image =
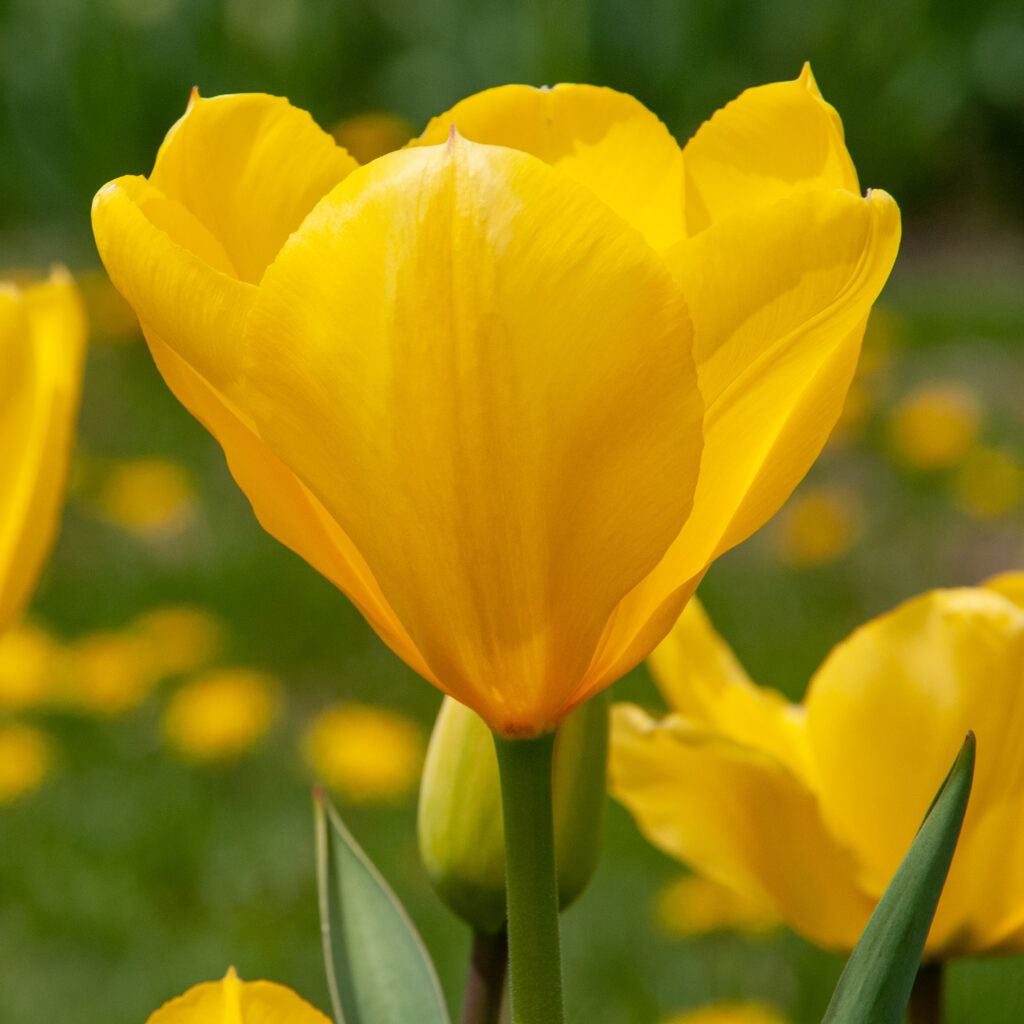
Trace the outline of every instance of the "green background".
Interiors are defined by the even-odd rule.
[[[1024,319],[1024,10],[1019,3],[683,3],[616,0],[509,3],[441,0],[329,3],[324,0],[0,0],[0,265],[17,268],[63,262],[77,272],[97,265],[88,225],[88,204],[99,185],[123,173],[147,173],[163,133],[183,111],[192,84],[206,94],[252,90],[286,94],[324,125],[365,110],[391,110],[416,126],[470,92],[504,82],[592,81],[632,92],[659,114],[681,141],[743,87],[795,76],[809,58],[823,93],[840,111],[862,183],[891,190],[904,209],[904,250],[881,302],[894,326],[891,361],[860,444],[826,453],[811,477],[845,484],[861,495],[867,515],[854,550],[830,565],[800,570],[780,564],[771,527],[714,566],[700,592],[713,618],[755,678],[797,697],[829,648],[863,620],[928,587],[972,583],[1024,560],[1020,512],[991,521],[970,517],[951,499],[946,475],[901,471],[886,455],[885,411],[913,384],[936,376],[970,382],[986,402],[985,439],[1021,456]],[[181,460],[196,474],[201,522],[178,546],[155,548],[98,519],[74,498],[32,613],[64,637],[123,625],[140,611],[174,600],[202,604],[230,623],[232,658],[280,675],[288,689],[287,713],[264,744],[237,764],[205,769],[180,764],[160,744],[159,720],[166,692],[116,721],[50,712],[33,716],[61,742],[61,768],[42,790],[0,812],[0,1022],[9,1023],[138,1024],[164,1000],[235,965],[242,976],[285,982],[326,1010],[314,896],[310,777],[296,750],[296,736],[316,710],[342,698],[367,700],[407,712],[429,727],[440,697],[387,651],[342,596],[259,528],[227,473],[218,447],[169,395],[140,344],[109,346],[98,339],[90,354],[80,429],[82,449],[103,458],[158,454]],[[682,943],[659,935],[650,912],[654,892],[678,867],[643,843],[623,810],[610,804],[604,857],[591,889],[563,921],[569,1020],[631,1024],[720,998],[764,998],[801,1023],[819,1020],[841,962],[785,932],[763,940],[721,934]],[[457,1003],[469,937],[436,901],[417,862],[413,797],[392,809],[341,808],[350,826],[398,890],[433,952],[452,1003]],[[954,966],[948,1003],[951,1024],[1024,1020],[1024,961],[1006,958]],[[613,696],[658,703],[643,668],[616,686]]]

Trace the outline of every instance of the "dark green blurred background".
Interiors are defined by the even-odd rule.
[[[890,412],[911,388],[936,378],[972,387],[983,409],[979,440],[1018,465],[1024,454],[1024,7],[1017,2],[758,3],[586,2],[239,0],[0,0],[0,267],[21,268],[62,261],[79,273],[97,265],[88,224],[90,197],[109,178],[149,170],[159,142],[197,84],[204,95],[257,89],[286,95],[326,126],[363,111],[388,110],[416,127],[470,92],[504,82],[592,81],[631,92],[654,109],[682,142],[712,111],[748,86],[795,76],[808,58],[824,94],[840,111],[862,183],[892,191],[904,211],[904,250],[883,300],[884,328],[871,328],[885,367],[869,380],[869,403],[854,441],[828,450],[807,485],[839,486],[856,499],[861,522],[854,545],[823,565],[795,565],[781,554],[775,525],[714,567],[700,593],[756,680],[797,696],[829,648],[861,621],[930,586],[967,584],[1024,562],[1019,495],[992,514],[964,502],[954,471],[918,471],[893,460],[887,433]],[[33,606],[33,615],[63,637],[123,625],[139,611],[174,600],[202,604],[230,624],[230,657],[277,674],[289,693],[284,717],[259,749],[234,765],[187,767],[163,749],[158,725],[165,693],[115,720],[42,710],[30,718],[57,736],[61,765],[41,790],[0,811],[0,1023],[140,1024],[162,1001],[235,965],[244,978],[270,977],[326,1008],[314,898],[309,772],[296,751],[297,735],[314,711],[339,698],[373,701],[408,713],[428,727],[440,698],[386,651],[340,594],[260,531],[225,470],[219,449],[170,397],[140,344],[107,344],[98,336],[90,357],[80,431],[82,451],[101,460],[153,454],[182,461],[196,481],[199,518],[175,543],[153,545],[95,516],[73,495],[59,545]],[[643,844],[623,811],[609,807],[606,855],[592,888],[564,921],[570,1021],[633,1024],[723,997],[767,999],[804,1024],[819,1020],[840,963],[787,934],[761,940],[720,934],[683,943],[658,934],[650,912],[653,894],[678,868]],[[394,808],[341,807],[350,825],[398,889],[433,950],[450,997],[457,1002],[468,937],[434,899],[416,861],[412,797]],[[950,1024],[1024,1020],[1024,962],[1008,959],[955,967],[950,986]],[[653,703],[657,698],[642,668],[616,687],[613,695]]]

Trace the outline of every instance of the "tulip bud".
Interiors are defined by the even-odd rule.
[[[448,907],[477,931],[493,935],[504,927],[506,915],[504,841],[498,764],[491,731],[474,711],[446,696],[434,727],[423,770],[418,811],[418,836],[422,861],[433,885]],[[608,701],[602,692],[575,710],[562,723],[556,734],[552,780],[555,846],[560,908],[565,909],[582,893],[595,869],[598,859],[606,783]]]

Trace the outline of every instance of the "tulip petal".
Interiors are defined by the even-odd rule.
[[[806,783],[769,756],[673,715],[658,724],[633,705],[614,705],[610,770],[612,795],[630,810],[643,834],[656,846],[708,877],[777,910],[799,931],[823,946],[852,947],[871,911],[874,901],[854,885],[851,859],[826,830],[816,800]]]
[[[0,630],[9,623],[27,601],[57,533],[81,383],[86,329],[83,310],[68,274],[57,270],[49,280],[21,291],[0,289],[0,361],[4,368],[0,383],[0,540]]]
[[[899,211],[886,193],[874,192],[867,201],[835,191],[797,195],[767,208],[724,220],[671,251],[691,313],[700,386],[706,403],[705,446],[693,512],[662,562],[618,607],[587,678],[615,679],[645,657],[670,627],[712,560],[750,535],[779,509],[821,450],[839,414],[855,367],[866,317],[892,266],[899,238]]]
[[[697,725],[707,727],[740,744],[765,753],[801,777],[809,776],[809,757],[804,726],[804,710],[801,705],[792,704],[776,691],[756,686],[743,669],[728,646],[714,629],[699,602],[692,598],[670,632],[649,657],[648,664],[656,683],[673,711]]]
[[[201,99],[195,91],[184,116],[172,127],[160,149],[149,182],[165,196],[180,203],[221,243],[238,277],[255,285],[290,235],[316,203],[359,164],[305,113],[284,99],[263,94],[240,94]]]
[[[148,1018],[147,1024],[331,1024],[326,1016],[285,986],[267,981],[242,982],[232,967],[222,981],[200,983],[166,1003]]]
[[[179,203],[166,197],[141,177],[126,177],[107,184],[94,198],[92,215],[94,232],[100,255],[114,285],[140,315],[142,326],[159,337],[217,387],[234,373],[242,330],[257,289],[234,278],[232,264],[217,239]]]
[[[346,593],[385,643],[425,678],[439,685],[382,595],[375,579],[357,550],[311,492],[266,446],[252,425],[222,394],[208,383],[153,332],[145,330],[146,339],[158,369],[177,398],[215,436],[224,451],[232,475],[249,500],[262,527]]]
[[[808,734],[816,764],[819,789],[828,824],[838,838],[859,850],[865,868],[864,883],[880,893],[899,862],[967,730],[976,732],[978,748],[975,782],[960,841],[927,946],[930,955],[962,955],[992,947],[1024,920],[1024,835],[1020,828],[1020,793],[1024,791],[1024,674],[1024,611],[996,593],[981,588],[930,592],[861,627],[834,650],[813,678],[806,701]]]
[[[981,584],[985,588],[999,593],[1020,607],[1024,609],[1024,572],[1017,571],[1003,573],[988,579]]]
[[[391,606],[444,687],[505,734],[542,732],[558,723],[616,600],[653,566],[688,512],[700,451],[700,401],[689,357],[689,319],[668,274],[643,239],[580,186],[528,155],[453,138],[447,146],[413,149],[383,157],[352,175],[317,208],[266,274],[250,324],[248,363],[230,398],[251,414],[263,438],[312,490],[362,554]]]
[[[686,233],[696,234],[722,218],[739,211],[770,204],[796,192],[839,188],[858,195],[860,190],[855,169],[845,147],[842,124],[834,108],[824,101],[807,64],[797,79],[748,89],[705,122],[683,150],[686,187]]]
[[[522,85],[510,85],[486,90],[464,99],[442,115],[434,118],[414,145],[433,145],[446,141],[453,124],[461,136],[479,143],[505,146],[534,155],[590,189],[621,216],[640,230],[654,248],[662,249],[683,237],[683,160],[678,144],[657,117],[633,97],[607,88],[573,83],[540,89]]]

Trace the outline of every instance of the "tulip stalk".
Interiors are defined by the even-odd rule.
[[[552,764],[555,734],[551,732],[532,739],[507,739],[494,734],[500,775],[505,839],[510,988],[513,1024],[564,1024],[552,800]]]

